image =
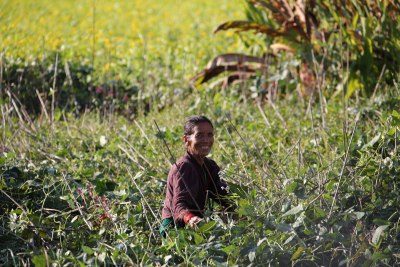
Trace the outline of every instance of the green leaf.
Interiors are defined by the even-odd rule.
[[[348,98],[357,90],[359,90],[363,88],[363,86],[361,82],[356,78],[350,78],[348,85],[347,98]]]
[[[372,259],[368,259],[363,263],[362,267],[368,267],[372,265],[373,264],[373,260]]]
[[[291,261],[294,261],[298,259],[303,251],[303,247],[301,245],[292,256],[291,259]]]
[[[34,263],[35,267],[46,267],[48,264],[47,260],[45,255],[41,254],[43,255],[37,255],[32,258],[32,262]]]
[[[223,248],[222,251],[223,251],[228,254],[234,254],[238,253],[238,247],[232,244],[230,245],[229,245]]]
[[[200,235],[195,232],[191,233],[193,234],[194,240],[197,245],[198,245],[204,242],[204,238]]]
[[[210,231],[216,224],[216,221],[211,221],[207,223],[202,225],[198,230],[198,232],[203,233]]]
[[[286,192],[290,193],[294,193],[298,188],[299,187],[299,183],[295,181],[296,182],[293,182],[287,185],[285,189],[286,189]]]
[[[239,200],[239,207],[237,211],[239,215],[243,215],[247,216],[252,214],[254,210],[254,207],[250,204],[249,200]]]
[[[395,135],[396,131],[396,127],[390,127],[389,132],[388,130],[388,135],[391,136]]]
[[[314,215],[315,219],[321,219],[325,217],[326,217],[327,213],[325,211],[318,207],[315,207],[314,210]]]
[[[372,243],[376,245],[377,245],[383,232],[390,226],[388,225],[381,225],[383,226],[379,226],[375,231],[372,238]]]
[[[291,209],[281,216],[283,217],[296,214],[302,211],[303,211],[303,205],[301,204]]]
[[[400,119],[400,113],[395,110],[392,111],[392,116],[396,118]]]
[[[354,212],[355,216],[356,214],[357,220],[360,220],[365,214],[365,212]]]
[[[304,185],[299,181],[295,181],[289,184],[285,187],[286,192],[295,194],[296,196],[300,198],[304,198],[306,193]]]
[[[93,255],[94,254],[94,250],[91,248],[87,246],[84,246],[83,244],[82,248],[83,252],[89,255]]]
[[[382,252],[376,251],[378,252],[375,252],[372,256],[372,260],[376,261],[379,260],[390,258],[390,256]]]
[[[292,231],[293,229],[291,225],[287,224],[277,224],[276,227],[279,231],[286,232]]]
[[[370,142],[363,146],[363,149],[371,147],[377,142],[378,142],[381,136],[380,132],[379,134],[374,137]]]

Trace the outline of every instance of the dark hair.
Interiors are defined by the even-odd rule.
[[[186,121],[184,127],[184,135],[191,135],[193,132],[193,128],[197,125],[201,123],[206,122],[210,124],[212,128],[214,128],[212,122],[206,117],[202,115],[193,115],[195,116],[190,116]]]

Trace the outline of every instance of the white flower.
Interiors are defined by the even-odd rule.
[[[108,141],[105,136],[102,135],[100,138],[99,143],[100,141],[100,146],[104,147],[107,143]]]

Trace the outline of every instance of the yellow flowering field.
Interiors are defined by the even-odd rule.
[[[14,0],[12,1],[2,1],[0,5],[0,52],[7,58],[21,58],[28,61],[39,59],[50,51],[56,51],[69,59],[79,59],[81,63],[100,65],[103,70],[107,70],[119,61],[140,59],[144,56],[154,58],[162,57],[174,50],[181,56],[192,57],[195,64],[199,60],[206,60],[220,52],[230,50],[237,51],[239,43],[233,38],[229,38],[224,34],[213,34],[213,29],[223,22],[234,18],[238,19],[244,16],[242,9],[244,1],[238,0],[195,0],[187,1],[165,0],[161,1],[151,0],[120,0],[116,1],[96,0]]]

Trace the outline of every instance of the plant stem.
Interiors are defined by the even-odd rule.
[[[351,144],[353,139],[356,127],[360,116],[360,112],[358,112],[356,116],[355,123],[353,128],[351,137],[346,150],[344,162],[343,162],[341,170],[339,177],[339,182],[338,180],[337,186],[335,190],[334,197],[331,206],[330,211],[328,217],[329,220],[332,215],[333,209],[337,199],[338,195],[339,187],[340,187],[343,176],[344,171],[347,161]]]

